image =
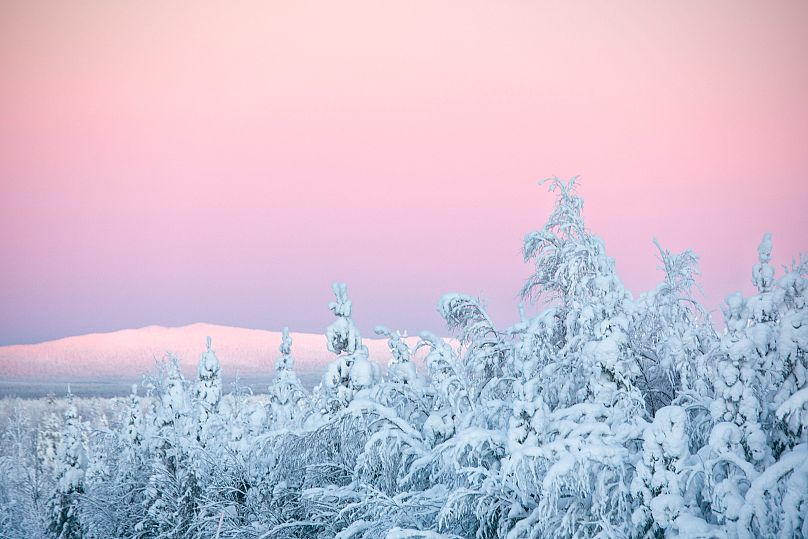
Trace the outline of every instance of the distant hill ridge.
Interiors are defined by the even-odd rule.
[[[282,332],[234,327],[203,323],[197,323],[180,327],[149,326],[141,328],[68,337],[36,344],[0,346],[0,379],[106,378],[132,378],[153,370],[155,363],[169,352],[177,354],[184,373],[194,375],[199,358],[205,347],[206,337],[211,335],[214,349],[220,361],[224,375],[231,377],[238,373],[245,376],[271,376],[274,372]],[[301,373],[319,373],[334,356],[327,349],[325,336],[321,334],[292,333],[295,370]],[[373,360],[386,367],[390,357],[386,339],[363,339]],[[410,344],[414,344],[418,338],[409,337]]]

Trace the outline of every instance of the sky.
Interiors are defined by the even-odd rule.
[[[554,197],[536,183],[545,177],[579,175],[588,226],[604,239],[624,283],[637,295],[660,280],[653,237],[672,250],[693,249],[700,255],[705,304],[717,309],[725,295],[737,290],[752,293],[751,270],[762,233],[773,232],[775,262],[784,263],[808,248],[808,3],[800,1],[552,2],[505,1],[247,1],[215,2],[7,0],[0,4],[0,344],[30,343],[76,334],[148,326],[207,322],[263,329],[320,332],[330,323],[331,281],[347,281],[356,321],[366,336],[376,323],[410,331],[446,332],[434,307],[442,293],[458,291],[484,297],[494,322],[505,328],[517,319],[518,289],[531,271],[519,254],[525,233],[542,227]]]

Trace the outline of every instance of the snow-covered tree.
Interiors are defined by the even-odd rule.
[[[128,406],[124,415],[123,438],[129,446],[135,449],[141,446],[144,440],[144,420],[141,405],[141,401],[137,393],[137,386],[135,383],[132,387],[128,402]]]
[[[57,447],[55,476],[55,491],[50,503],[50,511],[51,515],[50,532],[59,539],[83,538],[83,531],[79,508],[79,501],[84,491],[85,472],[87,465],[87,460],[82,438],[81,424],[72,394],[68,392],[68,401],[64,416],[64,426],[61,437]]]
[[[374,401],[395,411],[397,416],[419,429],[431,412],[434,395],[430,389],[419,377],[413,357],[414,352],[406,342],[407,334],[399,331],[393,331],[384,326],[379,325],[373,329],[376,334],[386,336],[391,355],[386,378],[377,388],[373,396]]]
[[[560,329],[558,354],[546,365],[541,365],[541,376],[551,376],[556,383],[545,384],[544,401],[552,407],[569,405],[593,398],[611,406],[619,399],[630,408],[635,408],[638,394],[634,382],[640,374],[638,360],[628,344],[629,313],[632,308],[630,296],[616,275],[613,260],[606,255],[603,241],[586,230],[582,214],[583,200],[576,193],[575,178],[566,183],[554,177],[550,182],[550,190],[560,192],[554,210],[541,230],[527,234],[524,243],[524,259],[534,263],[535,271],[522,288],[522,296],[526,299],[544,298],[560,303],[553,315],[558,318]],[[626,410],[631,415],[637,410]]]
[[[794,262],[791,268],[779,281],[777,285],[782,296],[779,324],[775,331],[775,336],[779,359],[775,365],[779,372],[778,379],[782,381],[771,401],[771,407],[774,412],[775,420],[773,437],[774,450],[778,454],[785,449],[790,449],[800,444],[808,444],[808,257],[803,256],[799,262]]]
[[[329,413],[345,407],[350,402],[357,391],[370,387],[379,379],[378,366],[369,361],[367,347],[362,344],[361,334],[351,318],[352,304],[347,295],[347,286],[343,283],[335,283],[331,286],[337,300],[329,303],[329,308],[337,318],[326,330],[327,349],[336,355],[336,359],[328,366],[315,396],[320,400],[321,413]]]
[[[808,537],[808,416],[808,309],[805,304],[808,297],[808,260],[804,256],[789,269],[779,281],[775,281],[775,272],[770,263],[772,246],[771,237],[766,234],[758,249],[759,263],[753,268],[753,281],[759,293],[747,302],[749,318],[746,331],[754,352],[745,349],[742,357],[753,356],[758,362],[759,396],[762,422],[769,435],[761,436],[755,428],[744,425],[746,451],[756,449],[767,458],[756,459],[757,469],[747,472],[748,489],[744,484],[742,504],[738,510],[737,531],[739,537]],[[751,447],[748,432],[757,437]],[[773,464],[770,454],[777,459]]]
[[[517,347],[518,364],[531,366],[531,372],[518,372],[517,399],[512,408],[508,444],[511,454],[503,464],[504,479],[511,489],[509,515],[520,518],[509,533],[511,537],[568,536],[592,536],[606,533],[628,522],[633,508],[629,485],[637,439],[644,428],[644,399],[635,383],[641,374],[638,358],[628,340],[632,302],[616,275],[613,261],[606,256],[603,242],[586,229],[582,215],[583,201],[575,192],[575,179],[565,182],[555,178],[550,181],[550,189],[559,193],[553,212],[542,229],[525,236],[524,259],[533,262],[536,270],[521,289],[524,299],[544,298],[558,305],[537,317],[535,322],[524,321],[515,330],[530,338],[550,336],[550,349],[542,346]],[[525,356],[526,351],[535,350],[535,360]]]
[[[702,380],[706,371],[709,347],[716,337],[708,315],[695,298],[698,256],[688,249],[678,254],[664,248],[655,240],[665,278],[654,290],[641,295],[631,315],[629,338],[631,348],[638,357],[641,374],[637,380],[637,385],[645,396],[650,413],[673,402],[678,398],[699,399],[709,391]]]
[[[37,452],[38,464],[46,478],[54,478],[56,471],[56,453],[61,435],[61,422],[56,414],[55,403],[55,395],[51,394],[46,397],[47,406],[47,410],[37,431]]]
[[[332,283],[332,289],[335,295],[335,301],[329,303],[329,308],[337,318],[326,330],[327,349],[336,355],[344,354],[350,357],[361,345],[361,337],[351,317],[352,303],[347,296],[347,286],[343,283]]]
[[[745,458],[759,467],[769,464],[771,457],[766,435],[761,426],[761,420],[765,411],[761,404],[761,398],[765,390],[764,380],[761,374],[763,368],[754,344],[747,331],[749,324],[748,302],[737,292],[726,299],[725,315],[727,330],[721,341],[718,356],[714,358],[715,372],[713,383],[715,390],[715,398],[709,408],[715,422],[731,422],[741,428]]]
[[[418,385],[417,371],[415,365],[412,361],[412,352],[406,342],[407,335],[406,330],[403,334],[399,331],[393,331],[384,326],[378,325],[373,329],[376,334],[384,336],[388,338],[388,346],[391,352],[391,358],[388,368],[387,377],[391,382],[412,385]]]
[[[306,396],[306,391],[293,370],[294,366],[294,358],[292,354],[292,340],[288,328],[284,326],[279,350],[281,354],[276,363],[276,375],[269,387],[269,418],[273,429],[289,428],[300,425],[304,411],[303,406]]]
[[[198,367],[194,398],[196,418],[196,435],[198,440],[203,443],[217,430],[217,413],[222,394],[221,369],[218,359],[212,347],[212,338],[207,336],[206,351],[201,355]]]

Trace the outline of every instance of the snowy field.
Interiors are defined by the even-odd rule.
[[[772,237],[764,236],[758,249],[758,263],[749,270],[758,292],[751,297],[734,294],[726,299],[723,322],[710,320],[695,294],[698,258],[691,252],[673,253],[658,245],[662,276],[658,286],[636,298],[625,290],[601,240],[585,228],[575,184],[554,180],[557,205],[542,229],[525,236],[524,256],[536,269],[521,289],[524,301],[537,301],[544,310],[504,328],[494,327],[479,299],[454,292],[439,299],[438,310],[457,341],[449,342],[423,331],[417,344],[382,326],[375,332],[389,343],[390,360],[383,370],[370,354],[352,319],[352,306],[345,285],[335,284],[331,309],[335,317],[325,336],[332,359],[314,385],[305,383],[295,370],[293,337],[282,334],[274,373],[265,396],[226,384],[214,341],[204,345],[194,375],[184,375],[176,357],[168,356],[130,396],[112,399],[70,397],[0,400],[0,536],[4,538],[307,538],[370,539],[687,537],[692,538],[807,537],[808,528],[808,258],[778,271],[771,265]],[[417,350],[426,354],[424,369],[411,361]]]

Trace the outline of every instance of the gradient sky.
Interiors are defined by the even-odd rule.
[[[776,263],[808,249],[808,2],[588,2],[370,1],[218,2],[7,0],[0,4],[0,344],[34,342],[68,335],[156,324],[178,325],[201,321],[260,328],[320,332],[333,319],[327,308],[332,280],[347,280],[357,322],[367,335],[376,322],[411,331],[444,329],[434,307],[442,292],[461,291],[486,297],[494,321],[505,326],[515,320],[518,289],[531,268],[519,256],[523,233],[541,226],[554,201],[537,179],[580,174],[588,224],[603,237],[624,281],[636,294],[660,280],[652,237],[675,251],[689,247],[700,253],[705,300],[713,308],[732,290],[751,291],[750,276],[761,234],[773,232]]]

